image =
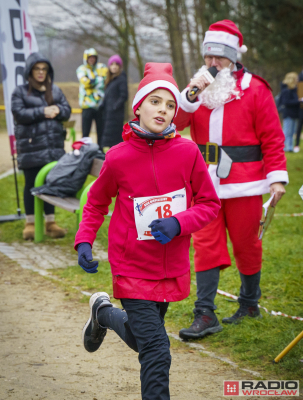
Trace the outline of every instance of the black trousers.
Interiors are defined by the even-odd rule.
[[[102,148],[102,137],[104,124],[103,117],[103,113],[102,108],[97,109],[91,108],[87,108],[89,109],[82,109],[82,131],[83,137],[88,137],[90,133],[91,127],[93,120],[95,120],[96,124],[98,143],[98,144],[101,150]]]
[[[197,288],[197,298],[195,305],[194,313],[196,313],[198,309],[205,308],[209,308],[214,311],[217,308],[214,303],[214,300],[217,292],[219,280],[220,266],[209,270],[201,271],[196,273]],[[260,281],[261,275],[261,271],[260,271],[252,275],[245,275],[239,272],[241,281],[240,294],[238,298],[238,302],[247,306],[257,306],[259,300],[261,296]]]
[[[25,211],[26,215],[33,215],[34,213],[34,196],[31,194],[30,189],[34,187],[35,179],[38,173],[41,169],[43,167],[34,167],[36,168],[25,169],[23,170],[25,179],[24,196],[24,203]],[[44,209],[45,215],[54,214],[54,206],[48,203],[44,202]]]
[[[101,326],[107,327],[115,331],[120,337],[130,348],[139,353],[139,361],[141,365],[140,380],[141,378],[141,395],[143,400],[170,400],[169,387],[169,371],[171,363],[170,348],[170,343],[164,325],[164,317],[168,307],[169,303],[163,303],[144,300],[130,299],[122,299],[121,301],[124,311],[120,309],[107,307],[101,308],[98,313],[98,320]]]

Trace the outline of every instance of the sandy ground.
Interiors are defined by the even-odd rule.
[[[114,332],[109,331],[101,348],[95,354],[86,353],[81,341],[82,328],[89,316],[89,306],[80,302],[80,294],[68,292],[59,282],[54,282],[31,271],[22,268],[14,261],[0,253],[2,260],[0,264],[0,310],[1,316],[0,333],[0,400],[9,399],[23,400],[34,399],[62,400],[77,399],[87,400],[140,399],[139,365],[136,354],[125,345]],[[178,400],[212,400],[223,399],[223,380],[254,379],[249,374],[210,357],[203,356],[197,351],[172,340],[172,365],[170,375],[171,398]]]

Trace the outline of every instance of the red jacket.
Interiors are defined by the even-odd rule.
[[[284,136],[273,97],[268,84],[259,77],[246,72],[242,69],[235,73],[239,94],[238,98],[234,97],[224,105],[211,110],[202,105],[200,99],[194,103],[190,103],[186,98],[187,87],[181,94],[181,104],[175,122],[179,131],[190,125],[191,136],[195,143],[203,145],[209,142],[224,146],[237,146],[260,145],[264,160],[255,162],[233,163],[229,176],[225,179],[218,178],[216,174],[217,165],[209,165],[209,172],[220,199],[261,195],[269,192],[270,183],[279,182],[288,183],[288,175],[286,169],[286,160],[284,152]]]
[[[203,228],[216,217],[220,208],[220,203],[210,179],[206,166],[197,145],[191,141],[179,136],[173,139],[155,141],[153,145],[148,145],[146,141],[137,137],[131,137],[129,141],[119,144],[108,151],[100,175],[91,188],[88,195],[88,200],[83,212],[83,218],[75,238],[75,247],[82,242],[87,242],[93,245],[97,232],[103,222],[112,198],[117,196],[115,207],[110,223],[108,235],[108,255],[113,275],[119,275],[136,278],[155,280],[178,277],[183,275],[190,269],[189,250],[191,234]],[[181,225],[181,233],[165,246],[154,240],[139,241],[135,224],[133,202],[132,198],[165,194],[186,187],[187,203],[187,210],[175,215]]]

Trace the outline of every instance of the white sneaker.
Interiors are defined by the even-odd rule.
[[[88,352],[95,352],[101,345],[107,332],[107,328],[100,326],[98,322],[98,309],[105,307],[113,307],[112,303],[110,302],[110,298],[108,294],[104,292],[97,292],[91,296],[89,303],[90,311],[90,317],[84,327],[82,333],[82,338],[83,344],[85,348]]]
[[[300,151],[300,147],[299,146],[295,146],[293,150],[294,153],[298,153]]]

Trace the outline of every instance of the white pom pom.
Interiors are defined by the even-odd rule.
[[[248,50],[246,45],[243,45],[237,50],[241,53],[246,53],[247,51]]]
[[[80,152],[77,148],[76,150],[75,148],[74,153],[75,156],[79,156],[80,154]]]

